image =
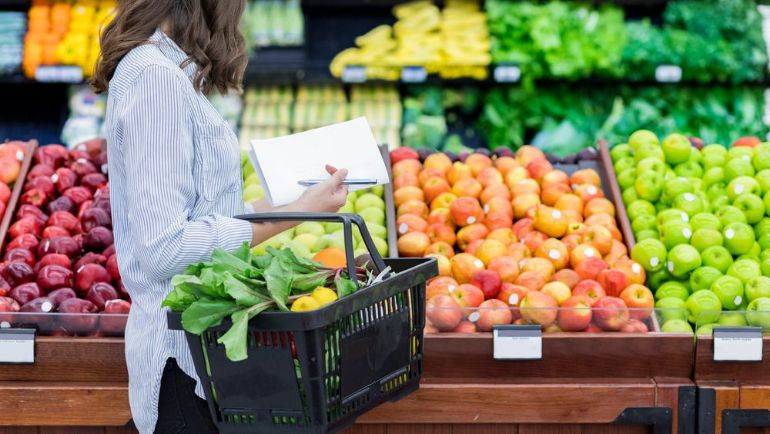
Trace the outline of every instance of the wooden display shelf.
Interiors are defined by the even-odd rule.
[[[35,139],[27,142],[23,142],[25,148],[24,153],[24,157],[21,163],[21,168],[17,179],[12,186],[12,194],[5,210],[4,214],[0,215],[0,252],[6,240],[7,231],[10,227],[15,215],[17,206],[22,193],[22,189],[33,161],[34,153],[38,146],[38,143]]]
[[[770,336],[763,337],[763,360],[759,362],[714,362],[714,342],[712,336],[700,336],[697,341],[694,377],[699,390],[698,397],[698,418],[699,432],[703,434],[720,433],[725,434],[770,433]]]

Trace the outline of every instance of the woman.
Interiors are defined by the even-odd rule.
[[[109,93],[105,128],[108,142],[111,197],[116,250],[123,282],[134,301],[126,329],[126,357],[129,374],[129,392],[133,420],[141,433],[181,433],[216,432],[195,375],[193,363],[183,333],[168,331],[162,301],[171,288],[170,279],[192,263],[208,260],[214,248],[235,249],[245,241],[254,245],[290,227],[290,223],[252,224],[232,217],[244,212],[239,152],[236,136],[203,95],[213,91],[239,91],[247,59],[239,26],[245,0],[122,0],[112,23],[107,26],[101,38],[102,53],[92,85],[99,91]],[[342,182],[348,172],[326,166],[331,180],[311,188],[295,203],[283,207],[281,211],[335,212],[344,204],[347,191]]]

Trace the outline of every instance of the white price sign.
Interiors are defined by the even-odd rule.
[[[427,72],[425,68],[421,66],[408,66],[401,69],[401,80],[406,83],[421,83],[427,81]]]
[[[655,77],[656,81],[663,83],[677,83],[681,81],[682,77],[682,70],[680,66],[674,65],[659,65],[655,71]]]
[[[493,72],[494,80],[499,83],[514,83],[519,81],[521,77],[521,71],[519,67],[514,65],[499,65],[495,67]]]
[[[0,363],[21,364],[30,364],[34,363],[35,355],[34,349],[35,337],[35,329],[22,329],[2,328],[0,331]]]
[[[505,325],[503,326],[495,326],[493,330],[493,356],[495,360],[538,360],[542,358],[542,332],[539,325]]]
[[[364,66],[356,65],[349,65],[344,68],[342,74],[341,78],[343,82],[350,83],[361,83],[366,82],[367,78],[366,69]]]
[[[713,329],[714,351],[714,361],[753,362],[762,361],[763,351],[763,340],[762,329],[757,327],[716,327]]]
[[[80,83],[83,81],[84,77],[82,68],[78,66],[39,66],[35,72],[35,79],[40,82],[65,83]]]

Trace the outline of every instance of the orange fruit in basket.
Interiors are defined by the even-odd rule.
[[[21,167],[20,163],[14,158],[5,158],[0,160],[0,182],[10,185],[12,183],[18,178]]]
[[[345,252],[340,249],[334,247],[330,247],[322,250],[315,254],[313,260],[321,264],[326,267],[331,268],[341,268],[346,266],[346,259]]]
[[[18,156],[21,156],[23,160],[24,151],[22,147],[18,145],[18,142],[10,142],[0,145],[0,160],[9,159],[14,160],[20,160]]]

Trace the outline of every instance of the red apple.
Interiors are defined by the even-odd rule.
[[[627,323],[630,318],[629,311],[625,303],[621,298],[606,296],[596,301],[592,306],[594,310],[593,315],[595,323],[604,330],[609,331],[618,331]]]

